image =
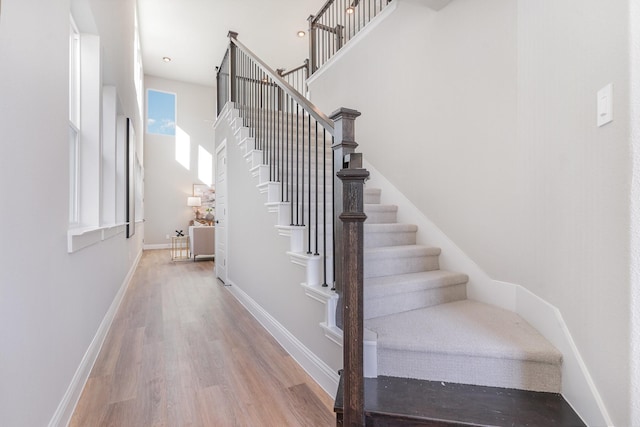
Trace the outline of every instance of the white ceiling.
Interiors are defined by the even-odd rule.
[[[228,44],[227,34],[230,29],[239,33],[238,39],[273,68],[292,68],[301,64],[308,55],[308,35],[301,39],[296,35],[299,30],[307,31],[307,17],[319,10],[326,0],[138,0],[139,24],[145,74],[204,85],[213,86],[215,81],[215,67],[219,65]],[[161,60],[165,55],[173,59],[167,64]]]

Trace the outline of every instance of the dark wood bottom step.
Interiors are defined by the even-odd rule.
[[[506,426],[577,427],[586,425],[560,394],[470,385],[381,376],[377,378],[365,378],[365,408],[366,426],[376,427],[407,426]],[[342,425],[343,399],[343,384],[341,376],[334,409],[338,426]]]

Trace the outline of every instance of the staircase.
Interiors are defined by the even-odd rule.
[[[366,189],[365,194],[365,211],[368,217],[365,227],[365,266],[364,292],[365,327],[377,334],[377,358],[379,375],[559,393],[561,389],[561,353],[556,349],[522,318],[514,313],[489,305],[466,299],[467,275],[438,269],[440,249],[416,244],[417,226],[396,223],[397,207],[380,204],[381,192],[376,189]]]
[[[440,249],[416,244],[416,225],[397,223],[397,206],[381,204],[380,189],[366,188],[364,194],[364,209],[368,217],[364,227],[364,326],[376,336],[378,377],[365,379],[364,417],[366,426],[585,426],[583,422],[561,395],[561,372],[562,354],[516,313],[466,299],[467,275],[439,269]],[[335,408],[338,426],[343,422],[343,383],[341,378]]]
[[[364,210],[367,216],[364,226],[364,316],[365,338],[372,340],[377,377],[365,380],[365,418],[368,425],[584,425],[560,395],[562,354],[516,313],[467,299],[467,275],[440,269],[440,249],[416,243],[417,225],[397,223],[398,207],[381,203],[380,189],[367,188],[364,192]],[[274,222],[279,234],[290,238],[289,258],[306,269],[306,294],[327,305],[322,325],[328,337],[341,345],[341,335],[335,326],[337,295],[333,291],[333,158],[331,146],[338,143],[332,120],[310,108],[300,114],[297,105],[309,102],[282,82],[275,72],[264,65],[230,33],[231,43],[227,69],[233,70],[229,91],[233,96],[219,116],[229,122],[247,163],[249,173],[256,178],[257,192],[266,195],[265,208],[277,215]],[[338,424],[342,419],[342,400],[339,389],[336,406]],[[332,118],[336,123],[342,119],[337,115]],[[533,418],[545,421],[529,423]],[[297,124],[302,116],[302,128]]]

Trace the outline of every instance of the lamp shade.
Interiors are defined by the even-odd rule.
[[[201,205],[201,198],[199,197],[188,197],[187,204],[188,206],[193,207],[200,207]]]

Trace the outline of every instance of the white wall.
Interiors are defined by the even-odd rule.
[[[456,0],[437,13],[416,2],[399,2],[397,10],[329,68],[313,79],[310,86],[313,101],[326,113],[343,105],[363,112],[357,123],[357,140],[366,158],[495,280],[518,284],[559,308],[615,425],[629,425],[629,333],[630,312],[629,199],[630,186],[628,2],[562,1]],[[602,128],[596,128],[595,92],[610,81],[614,83],[614,122]]]
[[[559,307],[595,381],[615,425],[630,425],[629,375],[630,297],[629,208],[631,154],[629,136],[629,79],[628,2],[572,1],[546,1],[518,3],[518,143],[523,149],[520,165],[523,178],[521,223],[523,232],[522,260],[504,269],[504,274]],[[596,92],[608,83],[614,84],[614,122],[600,128],[596,127]]]
[[[631,198],[631,243],[630,247],[631,261],[631,292],[630,307],[632,320],[631,325],[631,342],[630,351],[632,355],[640,355],[640,120],[631,120],[631,135],[633,172]],[[630,24],[630,45],[631,59],[630,68],[631,72],[630,76],[631,84],[630,98],[631,110],[630,117],[640,117],[640,22],[637,18],[640,14],[640,2],[630,2],[629,20]],[[640,358],[631,356],[631,392],[630,396],[631,408],[631,425],[640,425]]]
[[[277,218],[275,213],[267,213],[266,194],[258,194],[257,178],[251,177],[247,163],[234,138],[226,125],[216,127],[216,146],[226,139],[227,153],[228,212],[227,217],[228,240],[227,251],[227,272],[229,285],[240,289],[259,307],[258,311],[265,310],[276,323],[264,324],[270,331],[279,330],[278,340],[287,335],[293,339],[280,342],[298,361],[332,395],[337,385],[337,371],[342,368],[342,348],[327,338],[319,324],[325,320],[325,305],[307,296],[304,289],[300,284],[305,281],[306,269],[292,263],[286,252],[290,250],[289,237],[279,236],[276,228]],[[335,377],[335,384],[331,384],[331,376]],[[299,344],[292,346],[293,340]]]
[[[69,1],[3,0],[0,16],[0,120],[2,155],[0,159],[0,222],[5,227],[0,247],[0,424],[4,426],[44,426],[51,420],[115,296],[141,249],[142,230],[131,240],[120,234],[72,254],[67,254],[67,229],[69,186],[68,131],[68,67]],[[115,39],[111,27],[104,25],[107,21],[132,23],[133,1],[118,2],[100,22],[99,30],[106,50],[113,48],[124,59],[131,53],[127,40]],[[129,71],[114,66],[123,79],[112,79],[105,75],[104,83],[115,85],[121,97],[121,112],[135,118],[137,107],[130,92],[134,85]],[[102,60],[108,62],[112,59],[106,51]]]
[[[193,210],[187,206],[187,197],[192,195],[193,184],[203,183],[198,177],[198,154],[200,145],[210,153],[215,164],[214,138],[212,126],[216,114],[215,109],[216,103],[215,88],[191,84],[149,76],[145,76],[145,89],[154,89],[177,94],[177,127],[184,133],[182,138],[188,138],[189,162],[188,169],[176,160],[176,138],[172,136],[147,134],[145,128],[145,245],[154,245],[169,244],[166,235],[175,235],[175,229],[187,231],[189,221],[194,218]]]

